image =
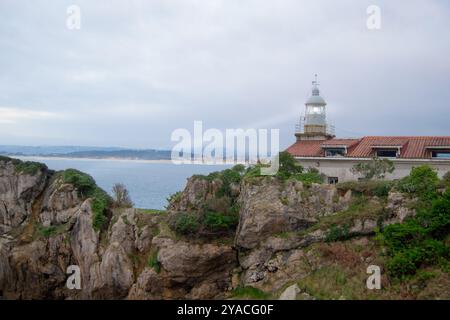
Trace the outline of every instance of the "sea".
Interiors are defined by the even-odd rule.
[[[187,179],[195,174],[208,174],[215,171],[223,170],[230,167],[229,165],[187,164],[174,164],[169,161],[112,160],[100,159],[74,159],[56,158],[58,159],[35,157],[19,157],[23,160],[34,161],[45,163],[49,169],[56,170],[62,170],[70,168],[76,169],[89,174],[96,180],[98,186],[111,194],[111,189],[115,183],[123,183],[127,188],[134,203],[135,207],[149,209],[164,209],[167,204],[167,199],[171,194],[184,189]]]

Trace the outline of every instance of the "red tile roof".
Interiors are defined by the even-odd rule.
[[[429,136],[368,136],[358,139],[341,139],[319,140],[310,140],[298,141],[291,146],[286,150],[294,156],[303,157],[319,157],[324,156],[323,147],[342,146],[347,146],[347,152],[346,157],[369,158],[373,156],[374,152],[374,147],[400,147],[400,154],[399,158],[419,159],[418,158],[426,159],[431,157],[431,151],[426,147],[450,147],[450,136],[435,137]]]

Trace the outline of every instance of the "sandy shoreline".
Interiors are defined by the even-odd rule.
[[[86,158],[64,157],[28,156],[10,156],[11,158],[15,158],[26,161],[43,161],[47,160],[70,161],[99,161],[99,162],[103,161],[126,162],[140,163],[157,164],[167,164],[180,165],[176,162],[171,160],[156,160],[134,159],[112,158]],[[214,163],[206,161],[202,162],[200,161],[196,161],[192,163],[185,163],[184,165],[190,164],[191,165],[234,165],[229,163]]]
[[[46,160],[70,161],[100,161],[98,162],[105,161],[124,162],[147,163],[158,163],[173,164],[172,160],[156,160],[134,159],[112,158],[88,158],[66,157],[59,157],[39,156],[12,156],[15,158],[23,160],[35,161]]]

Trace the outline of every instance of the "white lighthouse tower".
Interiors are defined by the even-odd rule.
[[[334,137],[334,130],[332,126],[327,124],[326,113],[326,102],[320,95],[319,84],[317,80],[317,75],[315,75],[315,79],[312,83],[312,92],[305,104],[305,113],[300,119],[300,123],[296,127],[296,134],[297,140],[326,140]]]

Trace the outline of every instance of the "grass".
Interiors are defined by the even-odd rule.
[[[48,238],[61,234],[63,234],[68,231],[67,230],[68,225],[66,222],[65,224],[53,225],[46,227],[42,226],[42,225],[37,227],[37,231],[38,235]]]
[[[370,196],[387,197],[389,193],[393,187],[395,183],[394,181],[376,180],[367,180],[363,181],[351,181],[340,183],[336,186],[338,190],[344,193],[349,190],[350,190],[360,195]]]
[[[138,209],[138,213],[145,214],[150,214],[159,215],[167,213],[168,212],[164,210],[152,209]]]
[[[48,227],[39,227],[38,230],[39,234],[47,238],[48,238],[56,234],[56,227],[54,226],[50,226]]]
[[[271,295],[257,288],[249,286],[245,286],[247,287],[238,287],[233,290],[231,294],[233,298],[241,298],[261,300],[265,300],[270,299]]]
[[[313,244],[310,249],[313,256],[311,272],[305,277],[299,279],[297,283],[301,290],[320,300],[348,299],[352,300],[397,299],[448,299],[450,295],[450,275],[435,267],[420,270],[416,274],[402,280],[390,279],[385,270],[386,261],[379,245],[373,240],[363,243],[359,243],[357,239],[343,242]],[[371,264],[381,266],[381,290],[369,290],[366,286],[366,281],[369,276],[366,268]],[[370,263],[364,260],[370,257]]]
[[[371,219],[381,221],[384,217],[384,209],[385,201],[369,201],[365,196],[355,197],[354,199],[347,209],[333,215],[323,217],[313,226],[301,232],[301,234],[306,234],[318,230],[328,230],[332,228],[348,228],[357,219]]]

